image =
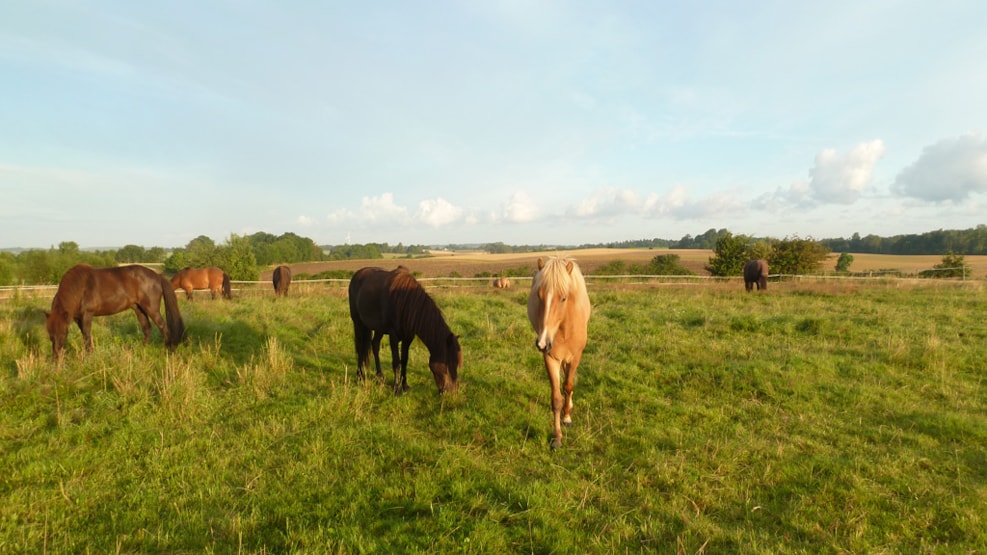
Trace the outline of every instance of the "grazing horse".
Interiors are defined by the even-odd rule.
[[[743,272],[745,288],[747,292],[751,292],[756,284],[759,291],[766,290],[767,286],[767,279],[769,275],[769,269],[767,261],[763,259],[758,259],[749,261],[744,265]]]
[[[429,350],[429,366],[440,393],[458,390],[458,369],[462,366],[463,358],[458,338],[447,325],[439,308],[406,268],[401,266],[392,271],[369,267],[358,270],[351,279],[348,289],[350,312],[354,327],[355,346],[358,360],[357,375],[362,381],[364,367],[368,365],[369,353],[372,349],[378,379],[383,379],[379,355],[380,343],[384,334],[389,335],[394,375],[394,394],[409,390],[406,378],[406,371],[410,346],[417,335]]]
[[[209,289],[213,300],[221,292],[223,298],[231,299],[231,291],[230,276],[218,267],[198,268],[186,267],[175,274],[171,281],[171,285],[176,289],[183,289],[186,293],[188,300],[193,300],[193,290]]]
[[[287,297],[289,287],[292,277],[292,273],[289,267],[284,265],[282,265],[275,268],[273,272],[273,284],[276,296],[282,296]]]
[[[538,271],[534,276],[528,299],[528,316],[536,334],[535,346],[542,354],[551,386],[554,429],[553,449],[560,447],[562,443],[561,425],[571,426],[572,397],[578,368],[587,340],[587,329],[591,308],[584,278],[577,264],[570,258],[552,257],[547,260],[538,259]]]
[[[494,278],[493,283],[492,282],[493,287],[503,289],[509,288],[513,285],[510,279],[505,277]]]
[[[154,322],[161,331],[165,345],[171,349],[178,345],[184,338],[185,332],[175,292],[168,280],[148,268],[138,265],[98,269],[85,264],[79,264],[69,269],[62,278],[52,302],[51,311],[46,314],[46,326],[52,345],[54,357],[61,358],[70,324],[73,320],[81,330],[87,351],[93,351],[91,328],[93,317],[116,314],[130,308],[134,310],[144,335],[145,344],[150,341],[151,328],[149,320]],[[160,313],[160,306],[163,298],[165,305],[167,326]]]

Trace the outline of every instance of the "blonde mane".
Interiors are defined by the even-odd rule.
[[[575,260],[569,257],[554,256],[547,259],[538,274],[539,278],[539,288],[545,288],[550,295],[557,291],[571,292],[572,288],[574,276],[578,274],[578,265],[575,264]],[[569,263],[573,264],[573,273],[569,272],[568,267]]]

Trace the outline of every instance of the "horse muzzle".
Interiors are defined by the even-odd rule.
[[[544,354],[550,354],[552,347],[552,341],[546,341],[542,342],[541,338],[535,338],[535,345],[539,352],[541,352]]]

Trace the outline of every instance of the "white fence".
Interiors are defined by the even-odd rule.
[[[920,278],[915,275],[903,276],[899,271],[856,272],[850,275],[826,274],[770,274],[769,279],[773,282],[793,282],[839,280],[870,282],[900,282],[969,281],[973,279],[964,273],[963,278]],[[743,277],[737,276],[724,277],[688,275],[590,275],[584,276],[589,285],[611,283],[625,285],[696,285],[719,282],[741,282]],[[421,277],[417,280],[427,287],[460,288],[491,288],[494,277]],[[58,285],[25,285],[21,286],[0,286],[0,301],[16,298],[47,296],[54,296]],[[350,279],[342,278],[294,280],[291,285],[293,291],[312,291],[328,289],[347,289]],[[232,280],[234,291],[243,294],[273,293],[272,281],[254,281]],[[531,276],[509,277],[517,285],[530,283]],[[937,269],[923,270],[923,272],[943,272],[960,269],[956,268]],[[199,290],[198,295],[209,294]]]

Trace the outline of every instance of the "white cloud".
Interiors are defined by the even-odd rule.
[[[314,220],[310,217],[306,215],[300,215],[297,219],[298,224],[304,227],[310,227],[314,225]]]
[[[892,187],[892,191],[898,194],[929,201],[961,201],[972,194],[987,192],[987,140],[982,134],[967,134],[956,138],[943,140],[933,145],[925,147],[919,159],[899,173]]]
[[[751,208],[766,210],[770,212],[774,212],[804,203],[808,199],[811,192],[809,182],[804,180],[792,182],[787,189],[780,187],[773,192],[766,193],[758,196],[750,203]]]
[[[362,198],[359,210],[355,212],[345,208],[333,212],[328,215],[328,219],[331,224],[343,224],[353,222],[371,222],[396,223],[407,222],[409,218],[409,212],[407,208],[396,204],[392,193],[384,193],[379,196]]]
[[[590,196],[582,200],[576,205],[566,211],[571,215],[581,218],[610,218],[624,214],[639,213],[642,206],[638,194],[634,191],[627,189],[618,189],[607,187],[593,192]]]
[[[857,145],[851,152],[844,156],[833,149],[825,149],[816,156],[815,165],[809,172],[810,176],[809,187],[814,198],[821,201],[842,204],[851,204],[859,198],[871,181],[874,164],[884,155],[885,149],[882,140],[875,140]]]
[[[432,227],[439,227],[453,223],[459,220],[463,217],[463,209],[453,205],[442,198],[432,199],[419,202],[419,211],[416,217],[423,223]]]
[[[538,216],[538,208],[532,198],[523,191],[518,191],[513,193],[503,208],[501,215],[503,220],[514,223],[525,223],[534,221]]]
[[[701,199],[693,200],[690,195],[687,187],[683,185],[677,185],[664,196],[655,194],[649,195],[641,205],[641,212],[646,216],[654,218],[659,217],[670,217],[677,220],[697,219],[733,215],[744,209],[733,191],[720,191],[712,193]]]

